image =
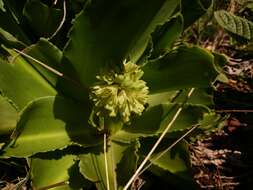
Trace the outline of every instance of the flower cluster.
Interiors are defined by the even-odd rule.
[[[106,113],[111,117],[119,116],[125,123],[129,122],[131,114],[133,113],[141,115],[144,109],[145,109],[144,105],[146,104],[148,97],[148,88],[145,81],[139,79],[143,76],[143,71],[139,67],[139,66],[131,62],[124,61],[123,66],[124,64],[123,72],[121,73],[112,72],[96,77],[99,81],[98,84],[91,88],[91,94],[90,98],[91,98],[95,105],[96,114],[99,115]]]

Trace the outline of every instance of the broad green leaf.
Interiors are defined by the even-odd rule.
[[[143,113],[142,116],[133,119],[130,125],[126,125],[123,129],[119,131],[114,135],[112,137],[113,139],[121,141],[126,141],[127,142],[135,139],[141,137],[155,136],[162,132],[167,126],[177,111],[180,104],[168,103],[166,104],[161,104],[150,108]],[[183,131],[191,127],[191,126],[199,123],[203,117],[204,112],[205,113],[209,111],[201,106],[186,104],[183,110],[169,131],[169,133]]]
[[[222,120],[223,122],[226,118],[227,117],[222,117],[221,115],[214,112],[210,112],[212,113],[204,114],[203,120],[199,123],[201,125],[197,128],[205,132],[209,132],[218,128],[219,125],[222,125]]]
[[[87,122],[89,115],[88,109],[86,105],[78,104],[61,97],[45,97],[36,100],[29,105],[22,113],[21,117],[18,123],[16,132],[17,138],[12,141],[5,150],[4,155],[16,157],[27,157],[39,152],[45,152],[64,148],[72,144],[79,144],[84,147],[88,147],[96,145],[100,143],[101,139],[94,128],[88,125]]]
[[[79,162],[80,161],[76,161],[75,163],[68,171],[70,177],[69,178],[69,187],[72,189],[91,189],[90,187],[92,186],[92,182],[84,178],[84,176],[80,173]]]
[[[8,8],[11,13],[11,14],[19,25],[20,24],[23,22],[23,9],[25,4],[27,0],[3,0],[3,1],[5,5],[5,7],[9,7]]]
[[[68,68],[69,64],[63,61],[63,56],[61,50],[59,49],[45,38],[41,38],[36,44],[32,45],[25,49],[25,53],[26,53],[41,62],[58,72],[64,75],[60,76],[48,69],[47,69],[29,58],[28,60],[39,72],[53,87],[57,90],[58,94],[63,94],[66,96],[68,95],[74,98],[83,102],[88,100],[88,90],[82,87],[75,75],[72,71],[74,69]]]
[[[224,54],[217,52],[213,52],[214,60],[215,66],[218,71],[222,73],[224,69],[224,65],[225,67],[228,63],[229,65],[229,62],[228,57]]]
[[[248,9],[249,8],[252,12],[253,10],[253,2],[251,2],[246,5]]]
[[[253,1],[251,0],[237,0],[235,1],[244,7],[242,8],[249,8],[252,12],[253,10]]]
[[[250,21],[246,19],[235,15],[226,11],[222,10],[218,11],[217,10],[214,14],[215,18],[220,26],[224,28],[230,32],[245,38],[249,40],[251,40],[253,36],[253,22]]]
[[[129,180],[135,169],[137,160],[135,153],[136,149],[136,145],[135,142],[130,144],[126,144],[118,142],[110,141],[107,154],[106,154],[108,162],[108,170],[110,189],[115,190],[122,188],[125,184],[125,182]],[[105,167],[104,152],[91,152],[87,154],[80,155],[80,170],[83,175],[88,179],[96,183],[96,187],[100,190],[101,189],[107,189]]]
[[[15,37],[11,34],[1,28],[0,29],[0,43],[3,44],[8,47],[23,48],[26,46],[25,44],[20,41]]]
[[[162,26],[158,26],[152,35],[153,46],[153,50],[152,54],[153,54],[152,58],[155,57],[157,57],[163,53],[170,51],[174,42],[181,34],[183,30],[183,18],[181,14],[174,18],[173,18]]]
[[[210,107],[214,107],[213,97],[212,94],[208,94],[208,89],[197,88],[199,89],[195,89],[190,97],[188,98],[187,103],[190,104],[194,105],[205,106],[208,110]],[[187,95],[189,92],[189,90],[182,90],[173,100],[173,102],[178,103],[183,103],[187,97]]]
[[[147,101],[149,107],[153,107],[160,104],[165,103],[172,102],[173,99],[178,95],[179,91],[166,91],[168,92],[156,93],[149,95],[149,97]]]
[[[0,90],[3,94],[3,95],[7,97],[16,104],[19,110],[23,109],[29,102],[37,98],[45,96],[55,95],[56,93],[55,89],[35,70],[28,62],[16,53],[10,50],[8,50],[11,54],[10,61],[5,61],[7,60],[0,59]]]
[[[117,182],[119,187],[124,187],[124,186],[132,176],[136,170],[137,168],[137,162],[139,157],[138,157],[137,153],[140,145],[139,146],[139,142],[136,141],[134,142],[128,146],[128,148],[124,151],[123,156],[120,161],[117,165],[116,174],[117,172]],[[125,175],[122,175],[123,174]]]
[[[69,171],[74,164],[75,162],[76,156],[74,155],[60,155],[62,154],[57,155],[57,152],[49,152],[51,153],[46,153],[36,157],[31,158],[31,166],[30,164],[31,171],[31,175],[32,187],[36,189],[45,188],[49,189],[50,186],[57,186],[52,190],[66,190],[71,189],[68,184],[68,181],[70,177],[69,175]]]
[[[158,159],[155,158],[158,156],[172,144],[175,140],[174,138],[173,140],[169,139],[171,140],[166,140],[160,144],[159,149],[153,153],[150,159],[150,162],[155,165],[174,174],[174,175],[178,175],[182,177],[189,177],[190,162],[189,153],[188,147],[186,142],[182,141],[180,142],[170,150],[168,151],[162,156]],[[139,151],[142,156],[145,157],[148,153],[156,141],[158,139],[154,138],[146,138],[141,141],[141,146]],[[181,174],[186,174],[186,176],[185,176]]]
[[[54,33],[59,25],[61,21],[63,13],[62,10],[50,7],[49,7],[38,0],[28,0],[25,5],[23,12],[24,16],[28,19],[29,25],[33,31],[38,37],[42,36],[44,37],[48,37]]]
[[[229,80],[225,73],[224,72],[224,66],[226,66],[229,62],[229,61],[226,55],[224,54],[222,54],[217,52],[213,52],[214,58],[215,68],[216,66],[217,71],[219,71],[219,75],[216,77],[216,81],[219,81],[223,83],[228,83],[229,81]]]
[[[189,93],[189,89],[184,89],[186,90],[176,91],[170,91],[159,93],[157,93],[149,95],[149,98],[147,102],[149,107],[152,107],[160,104],[167,103],[183,103],[187,98],[187,94]],[[211,107],[215,106],[214,105],[213,98],[212,94],[210,94],[207,91],[211,89],[207,89],[197,88],[199,89],[195,89],[190,97],[189,99],[188,97],[187,103],[195,105]]]
[[[195,185],[191,175],[190,154],[188,148],[187,142],[183,141],[178,143],[170,150],[166,152],[158,159],[155,158],[158,156],[172,144],[176,139],[164,139],[160,144],[158,148],[152,155],[150,161],[153,165],[148,169],[153,173],[161,177],[161,179],[164,177],[170,186],[170,190],[174,185],[174,188],[179,189],[183,189],[187,186],[190,185],[189,189],[193,189],[190,187]],[[139,154],[144,158],[148,153],[153,146],[157,139],[155,138],[146,138],[141,141],[141,146],[139,150]]]
[[[44,38],[41,38],[37,43],[32,45],[25,49],[25,52],[29,55],[41,62],[54,69],[57,71],[61,72],[61,68],[62,52],[55,46],[50,42]],[[34,61],[30,59],[27,60],[32,63],[32,64],[47,80],[52,86],[56,87],[57,81],[59,76],[42,66]]]
[[[0,12],[0,25],[2,30],[4,30],[12,35],[17,39],[25,44],[30,44],[30,41],[28,37],[20,26],[16,17],[15,18],[15,14],[12,13],[9,7],[5,7],[6,11],[4,13],[1,9]],[[5,0],[5,5],[9,3],[8,1],[6,2]]]
[[[10,103],[7,99],[1,96],[0,97],[0,136],[4,134],[8,134],[13,130],[15,129],[18,118],[18,114],[16,110]]]
[[[5,144],[6,143],[0,143],[0,151],[2,148]]]
[[[211,5],[212,1],[213,0],[190,0],[192,1],[186,0],[182,0],[181,7],[182,5],[182,12],[184,19],[184,28],[186,28],[190,26],[202,16],[207,10],[210,5]]]
[[[124,59],[130,58],[132,62],[137,62],[144,52],[149,42],[151,33],[155,30],[156,26],[164,23],[170,19],[180,2],[179,0],[158,0],[154,1],[136,0],[128,0],[130,1],[120,0],[116,1],[112,0],[103,0],[99,1],[91,1],[90,5],[85,8],[76,18],[72,29],[69,36],[70,40],[65,49],[65,55],[69,60],[78,74],[82,83],[87,86],[92,85],[96,80],[96,76],[105,65],[121,65]]]
[[[189,177],[190,172],[189,171],[190,167],[190,163],[189,152],[186,145],[180,143],[170,151],[166,152],[162,157],[157,160],[152,160],[160,153],[156,153],[151,157],[150,161],[154,164],[165,170],[167,170],[172,173],[179,176],[189,178],[190,176]],[[189,174],[187,175],[185,177],[185,174]]]
[[[0,0],[0,10],[4,12],[6,11],[4,7],[4,5],[3,0]]]
[[[165,188],[163,189],[170,189],[185,190],[186,186],[187,188],[187,190],[194,190],[199,189],[199,187],[196,183],[196,182],[191,179],[185,179],[171,173],[155,165],[152,165],[149,170],[149,173],[152,173],[154,176],[151,177],[155,178],[160,181],[154,188],[158,185],[163,184],[161,185]]]
[[[143,80],[147,82],[151,94],[154,93],[187,88],[201,88],[210,86],[212,82],[216,78],[217,74],[214,65],[214,59],[213,55],[206,50],[196,46],[192,47],[182,46],[177,49],[170,53],[169,53],[160,59],[147,63],[142,69],[144,72]]]

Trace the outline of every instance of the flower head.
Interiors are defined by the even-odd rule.
[[[99,81],[98,84],[91,88],[91,93],[90,97],[94,103],[95,107],[95,111],[97,115],[107,114],[111,117],[119,116],[124,122],[128,122],[132,113],[136,114],[141,115],[145,108],[144,105],[146,104],[148,97],[148,88],[145,81],[141,80],[141,78],[143,75],[143,71],[139,67],[139,66],[131,62],[124,62],[123,65],[124,65],[123,72],[119,73],[111,72],[96,77]]]

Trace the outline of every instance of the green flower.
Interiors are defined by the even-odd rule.
[[[143,75],[143,71],[139,67],[139,66],[131,62],[123,61],[124,68],[122,73],[110,72],[106,74],[96,77],[99,81],[98,84],[91,88],[91,95],[90,97],[94,103],[95,107],[95,111],[98,116],[100,115],[107,114],[111,117],[119,116],[124,123],[129,122],[132,113],[139,115],[141,115],[145,108],[144,106],[147,102],[148,96],[149,91],[145,81],[141,80],[141,78]]]

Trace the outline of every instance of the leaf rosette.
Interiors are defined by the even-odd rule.
[[[16,127],[11,139],[2,148],[1,156],[14,157],[23,157],[31,159],[31,179],[33,188],[40,189],[46,189],[57,184],[64,184],[67,189],[90,189],[89,183],[93,181],[98,189],[106,189],[106,183],[113,189],[122,189],[136,169],[139,159],[146,155],[144,148],[150,148],[156,138],[165,128],[172,119],[178,109],[182,107],[182,112],[166,136],[165,143],[161,145],[161,152],[166,149],[172,138],[176,138],[192,126],[197,125],[203,120],[203,115],[206,114],[205,127],[213,126],[215,115],[210,115],[210,110],[204,106],[210,103],[210,98],[203,90],[214,81],[218,73],[215,68],[213,54],[198,46],[182,46],[174,48],[173,44],[183,31],[187,15],[180,10],[181,1],[175,0],[160,0],[146,1],[142,0],[126,1],[100,0],[85,4],[84,9],[73,19],[66,19],[66,22],[73,20],[73,25],[68,34],[68,41],[63,49],[58,48],[62,41],[51,43],[48,39],[42,38],[36,43],[26,48],[23,52],[46,64],[47,69],[27,57],[20,56],[11,48],[13,43],[19,44],[23,33],[19,32],[20,39],[15,39],[17,31],[23,31],[18,23],[13,24],[14,33],[6,27],[0,32],[5,39],[6,53],[15,58],[12,63],[1,57],[0,62],[0,116],[8,117],[11,122],[0,118],[0,130],[9,136],[15,124]],[[149,160],[160,169],[167,171],[181,179],[183,173],[188,175],[188,159],[183,159],[182,155],[175,156],[169,152],[165,156],[155,161]],[[106,138],[103,143],[107,146],[103,152],[101,131],[91,126],[89,122],[91,111],[99,119],[104,119],[105,126],[110,130],[111,134],[103,134]],[[34,19],[28,22],[33,30],[41,28],[41,23],[35,20],[44,20],[44,17]],[[189,88],[196,88],[192,96],[184,107],[186,94]],[[5,14],[14,15],[5,3],[6,12],[0,18],[3,24],[7,25]],[[105,62],[109,62],[115,66],[103,73],[98,73],[106,67]],[[41,3],[35,3],[39,8],[46,11],[52,11]],[[25,16],[37,17],[35,13],[25,9]],[[189,155],[187,147],[179,147],[183,155]],[[37,36],[44,37],[44,32],[38,30]],[[109,177],[105,175],[106,164],[108,164]],[[27,1],[26,7],[32,6],[34,1]],[[59,32],[60,39],[64,33]],[[51,73],[53,69],[60,72]],[[52,12],[59,11],[53,8]],[[105,164],[105,155],[108,159]],[[117,67],[120,62],[122,67]],[[75,177],[80,174],[80,179]],[[70,182],[67,186],[66,180]]]

